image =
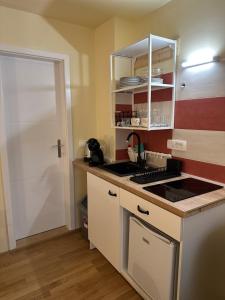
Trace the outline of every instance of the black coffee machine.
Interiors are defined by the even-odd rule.
[[[89,165],[91,166],[95,166],[104,164],[104,156],[102,150],[100,148],[100,144],[97,139],[93,138],[91,138],[87,141],[88,149],[90,150],[90,154]]]

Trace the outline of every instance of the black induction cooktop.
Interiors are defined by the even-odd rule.
[[[187,178],[179,180],[178,180],[161,184],[159,184],[151,186],[147,186],[142,189],[144,189],[163,198],[164,198],[171,202],[176,202],[192,197],[200,195],[219,189],[223,188],[223,186],[218,185],[207,182],[192,178]]]

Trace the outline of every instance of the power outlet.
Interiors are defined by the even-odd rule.
[[[187,141],[183,140],[179,140],[173,139],[171,140],[167,140],[167,148],[170,149],[180,151],[187,151]]]

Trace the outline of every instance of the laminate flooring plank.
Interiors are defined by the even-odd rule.
[[[101,254],[97,249],[89,250],[89,246],[88,241],[84,240],[80,232],[70,232],[50,239],[39,242],[29,246],[20,248],[17,250],[0,255],[0,300],[84,300],[137,300],[142,299],[136,292],[106,259]]]

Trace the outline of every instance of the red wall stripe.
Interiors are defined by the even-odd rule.
[[[170,73],[162,74],[161,77],[164,81],[162,82],[165,84],[172,84],[173,82],[173,73],[172,72]]]
[[[116,104],[116,111],[132,111],[132,105],[126,104]]]
[[[171,101],[172,99],[172,90],[173,92],[172,88],[166,88],[168,89],[157,90],[153,91],[152,94],[152,100],[153,102],[164,101]]]
[[[117,149],[116,152],[116,160],[127,160],[129,158],[128,155],[128,150],[126,149]]]
[[[225,183],[225,166],[218,165],[187,159],[176,157],[180,160],[183,161],[183,172],[197,176],[201,177],[220,182]]]
[[[140,93],[134,94],[134,104],[145,103],[147,102],[148,93],[146,92],[142,92]]]
[[[171,101],[172,99],[172,88],[169,88],[165,89],[152,91],[152,95],[151,100],[152,102],[165,101]],[[134,95],[134,103],[137,104],[142,103],[146,103],[147,101],[147,92],[143,92],[135,94]]]
[[[137,131],[137,132],[140,136],[141,140],[144,145],[145,149],[146,150],[164,153],[171,153],[171,150],[167,148],[167,140],[172,138],[172,130],[158,130],[156,131]],[[137,142],[135,139],[135,143]]]
[[[175,112],[175,128],[180,129],[208,130],[225,131],[225,97],[218,97],[216,98],[201,99],[189,100],[184,100],[176,101]]]

